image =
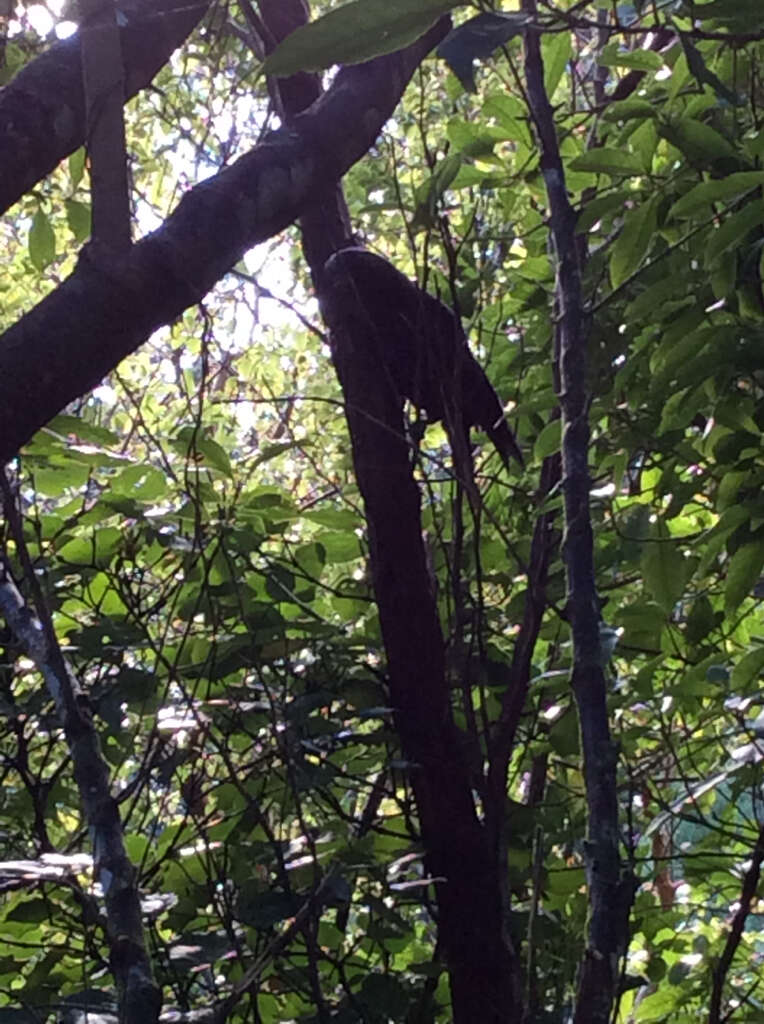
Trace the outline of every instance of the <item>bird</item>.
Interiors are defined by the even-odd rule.
[[[512,457],[522,466],[525,461],[516,439],[504,417],[502,404],[485,372],[470,350],[460,319],[452,309],[410,280],[386,259],[362,247],[354,246],[339,249],[326,260],[321,277],[320,294],[322,308],[331,331],[339,324],[355,338],[361,338],[376,346],[378,355],[400,397],[426,412],[429,421],[442,421],[450,435],[454,418],[460,418],[466,432],[472,426],[481,428],[489,437],[507,468]]]

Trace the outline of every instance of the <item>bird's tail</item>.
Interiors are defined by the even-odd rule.
[[[504,418],[499,418],[486,432],[500,455],[505,466],[509,468],[510,459],[514,458],[523,468],[525,464],[522,453],[514,434]]]

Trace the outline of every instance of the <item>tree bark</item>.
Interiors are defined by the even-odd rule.
[[[80,0],[80,26],[81,56],[87,112],[87,148],[90,164],[92,227],[92,241],[115,252],[126,251],[131,245],[131,214],[124,119],[124,70],[117,11],[112,0]]]
[[[366,153],[397,103],[406,84],[421,59],[446,34],[447,18],[406,50],[340,71],[328,92],[289,126],[274,132],[245,156],[187,193],[162,227],[136,244],[125,257],[111,260],[95,259],[86,246],[72,276],[0,338],[0,464],[6,462],[41,427],[72,400],[94,387],[119,361],[142,344],[157,327],[171,322],[196,302],[254,245],[281,231],[300,216],[323,191],[333,187],[351,165]]]
[[[58,165],[60,161],[84,144],[86,135],[86,110],[79,32],[71,37],[55,44],[41,56],[28,63],[0,93],[0,212],[4,212]],[[127,99],[146,87],[211,6],[209,0],[190,0],[181,4],[174,0],[132,0],[120,3],[121,27],[119,32],[124,66],[124,87]]]
[[[328,256],[352,242],[350,220],[340,184],[326,191],[300,218],[304,250],[332,337],[333,355],[345,399],[356,477],[363,496],[370,539],[370,561],[387,662],[396,727],[410,768],[429,874],[435,883],[440,945],[445,955],[451,986],[453,1020],[458,1024],[500,1024],[520,1019],[522,1008],[516,956],[504,931],[498,851],[476,816],[467,765],[452,715],[444,658],[444,644],[423,547],[419,491],[412,474],[403,428],[402,399],[372,340],[347,331],[348,322],[363,323],[364,316],[330,302],[323,268]],[[280,41],[307,18],[303,0],[260,0],[259,7],[272,43]],[[287,123],[294,120],[319,83],[304,75],[297,81],[287,79],[279,97]]]
[[[419,492],[412,473],[403,424],[401,399],[372,348],[345,332],[341,320],[331,324],[334,358],[345,396],[356,477],[363,497],[369,531],[371,568],[387,661],[395,723],[410,770],[429,872],[436,889],[439,931],[450,976],[453,1016],[455,1024],[504,1024],[521,1019],[522,998],[517,979],[517,960],[504,929],[498,860],[475,810],[466,761],[453,720],[444,662],[444,645],[423,550]]]
[[[587,336],[576,233],[576,214],[569,201],[550,99],[546,94],[539,30],[530,26],[525,33],[525,67],[529,108],[540,146],[540,163],[546,187],[556,266],[556,344],[559,355],[562,426],[562,472],[565,521],[563,549],[567,586],[567,610],[573,641],[571,684],[578,710],[588,815],[585,854],[589,906],[586,947],[580,961],[574,1024],[609,1024],[617,996],[620,962],[628,946],[628,920],[634,884],[621,864],[617,783],[617,752],[610,733],[607,703],[606,661],[600,642],[601,613],[595,578],[593,536],[589,499],[591,484],[588,463],[590,433],[587,384]],[[536,0],[523,0],[523,9],[536,21]]]
[[[102,885],[110,966],[116,984],[120,1024],[152,1024],[157,1021],[161,1006],[161,991],[153,976],[151,961],[146,947],[137,872],[127,854],[118,806],[111,792],[109,769],[104,757],[86,693],[62,652],[54,631],[49,611],[31,568],[31,561],[25,547],[20,519],[16,514],[5,468],[0,470],[1,507],[9,521],[21,560],[26,566],[39,616],[24,601],[4,560],[0,557],[0,611],[21,648],[35,663],[55,704],[57,715],[63,729],[92,845],[95,879]]]

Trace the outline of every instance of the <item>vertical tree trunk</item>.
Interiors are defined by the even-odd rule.
[[[335,363],[344,391],[356,476],[364,501],[369,530],[371,568],[387,658],[396,726],[408,761],[419,814],[428,870],[435,882],[440,934],[451,981],[453,1017],[456,1024],[501,1024],[520,1019],[522,1010],[516,957],[504,930],[497,857],[476,814],[466,766],[454,726],[444,664],[444,643],[430,586],[421,536],[420,495],[412,473],[402,422],[401,402],[372,349],[345,334],[340,324],[331,324]]]
[[[371,347],[348,334],[341,322],[330,323],[336,368],[344,393],[357,480],[364,500],[371,548],[370,562],[388,664],[395,723],[411,773],[429,874],[435,885],[440,940],[448,964],[454,1024],[508,1024],[522,1019],[518,961],[504,928],[498,854],[477,817],[466,767],[452,717],[444,660],[444,645],[423,548],[419,492],[413,477],[403,427],[401,400]],[[340,182],[318,199],[300,219],[304,250],[320,299],[323,264],[335,250],[352,242],[350,220]],[[267,50],[307,20],[304,0],[259,0]],[[279,83],[278,98],[286,122],[315,100],[319,89],[317,76],[298,75]]]

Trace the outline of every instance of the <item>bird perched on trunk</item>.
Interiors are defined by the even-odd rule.
[[[482,368],[470,351],[460,320],[448,306],[413,283],[384,258],[358,247],[349,247],[334,253],[324,265],[320,290],[322,308],[331,331],[341,327],[355,339],[376,346],[378,356],[399,396],[426,411],[429,421],[442,420],[454,446],[454,435],[460,427],[468,433],[470,426],[480,427],[489,436],[507,467],[512,456],[522,465],[523,457],[512,431],[504,419],[501,402]]]

